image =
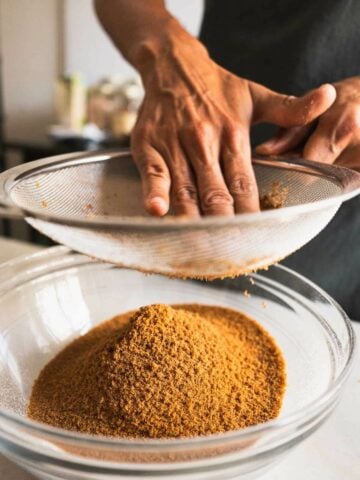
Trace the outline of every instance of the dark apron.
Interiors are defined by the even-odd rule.
[[[323,83],[331,83],[348,77],[360,75],[360,0],[207,0],[200,38],[209,50],[211,57],[220,65],[238,75],[263,84],[279,92],[299,95]],[[286,259],[282,263],[306,276],[323,288],[338,301],[351,318],[360,320],[360,197],[344,204],[328,227],[306,246]],[[252,142],[255,146],[274,132],[273,127],[263,124],[252,131]]]

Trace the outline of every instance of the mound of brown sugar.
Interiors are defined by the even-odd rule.
[[[54,358],[43,370],[34,384],[27,415],[35,420],[73,431],[119,437],[156,438],[204,435],[238,429],[275,418],[280,411],[285,385],[285,371],[283,357],[270,335],[254,321],[236,311],[218,307],[195,305],[170,306],[152,305],[114,318],[75,340]]]

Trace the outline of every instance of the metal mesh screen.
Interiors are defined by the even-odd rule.
[[[102,162],[57,169],[37,174],[19,181],[11,191],[11,197],[15,204],[28,210],[38,210],[45,209],[52,213],[75,217],[128,216],[145,216],[146,212],[143,207],[141,186],[138,174],[134,166],[125,162],[114,161],[110,163]],[[341,187],[332,180],[312,174],[259,165],[255,166],[255,171],[261,195],[265,194],[270,191],[274,182],[280,182],[290,190],[285,202],[286,206],[318,201],[341,193]]]
[[[236,275],[269,265],[285,257],[309,241],[325,227],[341,204],[342,185],[330,176],[322,175],[315,171],[272,164],[254,164],[255,171],[261,195],[269,192],[274,182],[281,182],[289,191],[285,206],[307,205],[306,209],[279,209],[268,214],[253,214],[250,220],[239,214],[231,224],[203,225],[201,219],[195,227],[175,228],[170,224],[164,229],[148,226],[145,230],[131,228],[131,217],[147,219],[143,208],[141,186],[137,171],[129,156],[122,158],[110,157],[106,160],[75,163],[51,164],[22,174],[9,188],[9,196],[14,204],[29,212],[27,221],[47,236],[78,251],[103,260],[128,267],[175,276],[209,278]],[[85,228],[77,226],[71,221],[85,218],[89,220],[105,219],[109,216],[130,219],[127,226],[110,229],[89,225]],[[51,215],[65,215],[69,220],[67,225],[39,218],[39,212],[45,212]],[[330,205],[320,207],[315,202],[331,198],[340,198]]]

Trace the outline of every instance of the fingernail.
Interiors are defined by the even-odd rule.
[[[331,95],[333,101],[335,101],[337,94],[336,88],[334,85],[327,83],[322,85],[321,84],[320,88],[328,90],[327,91],[327,93]]]
[[[148,209],[152,211],[151,212],[159,215],[163,215],[167,212],[168,208],[167,202],[161,197],[157,196],[155,197],[149,198],[147,202]]]

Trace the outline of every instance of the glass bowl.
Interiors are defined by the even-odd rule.
[[[41,479],[81,480],[132,479],[216,480],[257,478],[314,431],[326,420],[339,399],[354,354],[354,334],[348,318],[338,305],[322,290],[301,276],[281,266],[275,266],[264,272],[235,279],[207,283],[168,278],[115,267],[72,252],[64,247],[54,247],[33,255],[18,258],[0,266],[0,449],[2,453]],[[200,303],[226,306],[243,311],[258,321],[274,336],[286,359],[288,384],[281,413],[277,419],[260,425],[225,434],[187,439],[161,440],[127,440],[103,438],[73,433],[53,428],[28,420],[24,414],[33,382],[41,369],[54,355],[73,339],[114,315],[146,304],[159,303]]]

